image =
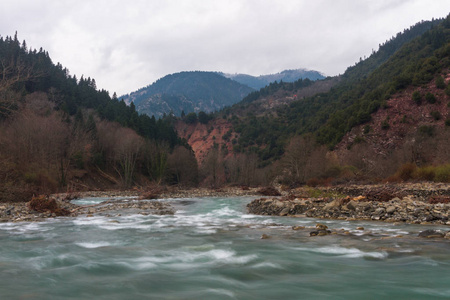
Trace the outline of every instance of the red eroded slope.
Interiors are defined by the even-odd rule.
[[[175,125],[176,130],[181,138],[185,138],[194,151],[197,162],[201,165],[210,150],[216,146],[222,155],[223,154],[231,153],[233,148],[231,141],[235,137],[236,133],[232,133],[228,139],[224,139],[223,136],[232,128],[232,124],[228,121],[223,119],[214,119],[205,124],[198,122],[194,124],[187,124],[179,120]]]

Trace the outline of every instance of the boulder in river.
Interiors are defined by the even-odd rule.
[[[317,229],[319,230],[315,230],[310,232],[310,236],[323,236],[331,234],[331,231],[330,230],[322,229]]]
[[[445,233],[439,230],[429,229],[424,231],[423,231],[418,234],[419,237],[432,238],[443,238],[445,235]]]

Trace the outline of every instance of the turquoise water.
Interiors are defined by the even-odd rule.
[[[121,216],[102,216],[54,219],[39,223],[0,223],[0,299],[395,299],[450,299],[450,241],[420,239],[416,236],[421,230],[435,228],[449,230],[445,227],[405,225],[369,222],[356,222],[247,215],[245,206],[253,198],[201,198],[160,200],[170,202],[178,209],[174,216],[158,216],[121,213]],[[310,229],[292,230],[292,225],[314,226],[318,221],[333,229],[344,229],[350,231],[351,235],[332,235],[320,237],[309,237]],[[94,203],[103,199],[79,199],[79,204]],[[269,235],[269,239],[261,239],[262,234]],[[365,230],[356,230],[361,225]]]

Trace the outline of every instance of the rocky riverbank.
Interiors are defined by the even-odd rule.
[[[60,216],[75,217],[83,215],[88,216],[93,216],[97,214],[108,215],[116,215],[125,211],[147,215],[152,214],[162,215],[167,214],[174,214],[175,210],[170,204],[153,200],[156,199],[202,197],[217,197],[258,195],[258,189],[254,188],[243,188],[233,187],[221,189],[206,189],[202,188],[188,189],[159,187],[147,190],[108,191],[95,191],[71,193],[64,193],[56,194],[44,197],[46,201],[52,201],[53,208],[49,206],[38,209],[27,202],[0,203],[0,222],[28,222],[39,221]],[[107,200],[97,205],[91,205],[81,206],[71,203],[71,200],[85,197],[100,197],[107,198]],[[112,198],[117,197],[124,197],[124,199],[118,200]]]
[[[96,205],[91,205],[81,206],[73,204],[67,201],[54,198],[49,198],[54,200],[59,210],[60,211],[67,212],[62,215],[55,211],[43,209],[38,211],[29,207],[29,203],[5,203],[0,205],[0,222],[31,222],[42,221],[48,218],[52,218],[61,216],[68,217],[75,217],[84,215],[90,217],[98,214],[110,216],[122,214],[125,211],[143,214],[155,214],[159,215],[172,214],[175,212],[172,206],[163,202],[147,200],[139,200],[135,198],[119,200],[108,200]]]
[[[437,186],[431,184],[423,185],[383,185],[329,188],[322,191],[323,195],[315,197],[308,197],[302,189],[290,191],[290,195],[282,197],[257,199],[248,204],[248,211],[253,214],[266,215],[325,218],[347,220],[371,220],[391,222],[403,222],[417,224],[433,224],[450,225],[450,186],[441,184]]]

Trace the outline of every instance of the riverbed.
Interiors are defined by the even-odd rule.
[[[365,221],[331,220],[250,215],[245,206],[256,197],[211,197],[151,200],[170,203],[175,209],[174,215],[155,215],[132,211],[125,211],[106,214],[82,215],[74,218],[60,217],[37,222],[0,223],[0,299],[378,299],[382,298],[417,299],[448,299],[450,295],[450,242],[445,239],[426,239],[418,237],[418,233],[426,229],[448,230],[447,226],[426,226]],[[338,233],[324,236],[309,236],[318,222]],[[82,198],[73,202],[80,205],[96,204],[106,199],[100,198]]]

